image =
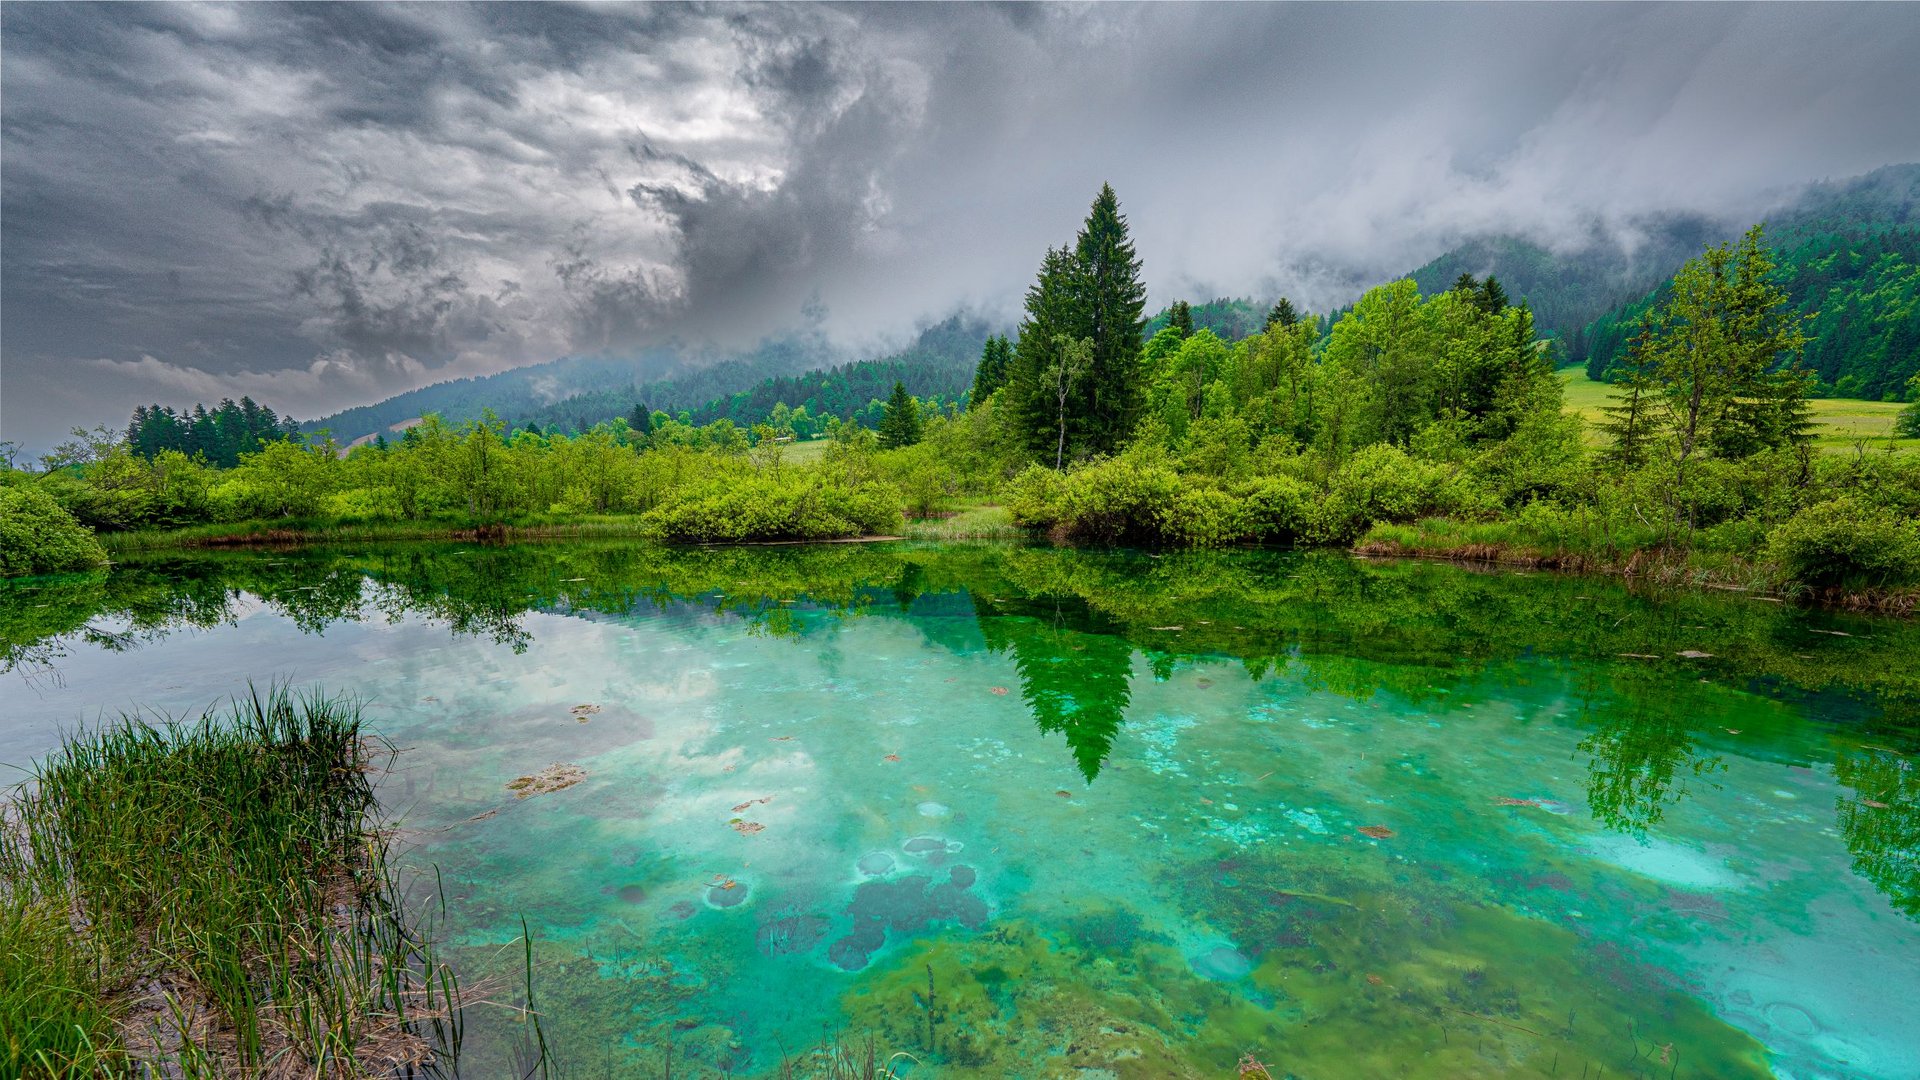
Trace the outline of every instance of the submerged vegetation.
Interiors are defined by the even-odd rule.
[[[451,971],[435,958],[430,931],[412,916],[388,859],[388,837],[374,827],[371,778],[382,749],[364,733],[355,705],[278,689],[185,722],[154,722],[139,716],[69,739],[7,803],[0,845],[0,1075],[58,1078],[122,1075],[313,1077],[439,1075],[458,1048],[460,995]]]

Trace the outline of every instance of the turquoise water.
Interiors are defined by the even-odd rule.
[[[536,937],[535,1002],[570,1076],[655,1075],[670,1045],[677,1073],[762,1075],[823,1036],[870,1037],[910,1076],[1227,1076],[1249,1054],[1280,1077],[1521,1075],[1915,1077],[1920,1055],[1920,634],[1911,623],[1836,618],[1733,595],[1639,598],[1608,582],[1255,551],[1166,557],[997,547],[850,546],[679,552],[607,543],[490,548],[425,545],[151,560],[101,575],[0,588],[0,761],[43,755],[60,732],[137,704],[180,713],[269,678],[353,692],[401,755],[381,791],[418,867],[438,867],[451,954],[470,982],[517,1006],[521,917]],[[511,1008],[470,1009],[467,1072],[494,1076],[522,1033]],[[575,786],[519,799],[507,785],[556,763],[585,770]]]

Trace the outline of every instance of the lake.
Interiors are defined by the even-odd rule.
[[[1018,546],[893,544],[679,550],[599,541],[507,546],[424,544],[137,558],[108,573],[0,585],[0,761],[27,764],[69,730],[138,706],[182,715],[274,679],[354,695],[399,754],[381,790],[434,916],[463,979],[508,1006],[521,1004],[521,919],[534,934],[534,1002],[569,1077],[656,1075],[670,1046],[678,1075],[764,1075],[823,1037],[872,1038],[901,1074],[925,1077],[1220,1077],[1249,1054],[1279,1076],[1916,1077],[1920,1060],[1920,631],[1913,623],[1810,612],[1729,592],[1641,597],[1616,582],[1290,552],[1152,554]],[[473,1076],[501,1075],[524,1033],[515,1007],[470,1008],[463,1064]],[[574,786],[524,797],[508,785],[558,763],[585,772]]]

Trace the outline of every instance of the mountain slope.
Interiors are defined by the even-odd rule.
[[[302,431],[328,430],[342,445],[398,430],[432,411],[454,425],[476,419],[487,409],[518,427],[529,423],[578,431],[629,412],[638,403],[669,412],[691,411],[700,422],[731,415],[737,423],[758,422],[781,399],[792,408],[811,400],[842,416],[867,404],[868,397],[849,404],[852,395],[880,387],[873,396],[884,397],[898,378],[916,395],[957,398],[971,383],[974,367],[989,331],[985,321],[957,315],[922,331],[907,350],[859,362],[815,336],[768,339],[748,352],[722,356],[663,346],[629,358],[566,358],[485,376],[442,382],[301,424]],[[825,388],[822,380],[835,382],[841,393]]]
[[[686,375],[573,396],[544,407],[504,417],[518,424],[537,423],[542,429],[583,430],[597,423],[628,414],[635,405],[669,413],[688,412],[692,423],[704,424],[725,418],[743,427],[763,421],[778,403],[794,409],[804,406],[810,415],[849,418],[865,413],[870,403],[887,396],[897,380],[917,397],[957,401],[971,386],[979,356],[992,329],[982,320],[954,316],[922,332],[910,348],[881,357],[813,368],[797,374],[767,374],[748,361],[728,361]]]
[[[1778,262],[1775,275],[1794,309],[1806,318],[1807,347],[1804,360],[1830,394],[1874,400],[1898,400],[1920,367],[1920,166],[1896,166],[1841,184],[1817,186],[1792,207],[1771,217],[1765,237]],[[1577,333],[1574,359],[1584,363],[1591,378],[1601,378],[1624,353],[1638,319],[1663,296],[1671,276],[1656,288],[1601,315]]]
[[[1589,351],[1580,332],[1607,313],[1636,303],[1667,280],[1683,263],[1709,245],[1733,240],[1752,223],[1732,216],[1666,215],[1635,220],[1619,237],[1597,230],[1582,247],[1558,254],[1517,236],[1490,236],[1471,239],[1410,274],[1423,294],[1447,289],[1461,273],[1498,276],[1510,298],[1527,300],[1541,329],[1562,338],[1574,362],[1586,360]],[[1916,194],[1920,192],[1920,165],[1896,165],[1848,180],[1811,185],[1765,216],[1771,241],[1777,246],[1789,247],[1835,233],[1860,236],[1917,225]]]

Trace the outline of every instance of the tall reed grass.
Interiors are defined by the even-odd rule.
[[[0,857],[0,1075],[59,1078],[129,1075],[347,1078],[450,1072],[460,1041],[460,990],[450,969],[433,958],[431,912],[409,911],[389,860],[388,837],[375,828],[372,775],[392,751],[363,731],[357,706],[347,700],[274,688],[181,723],[132,715],[97,731],[72,736],[5,805]]]

